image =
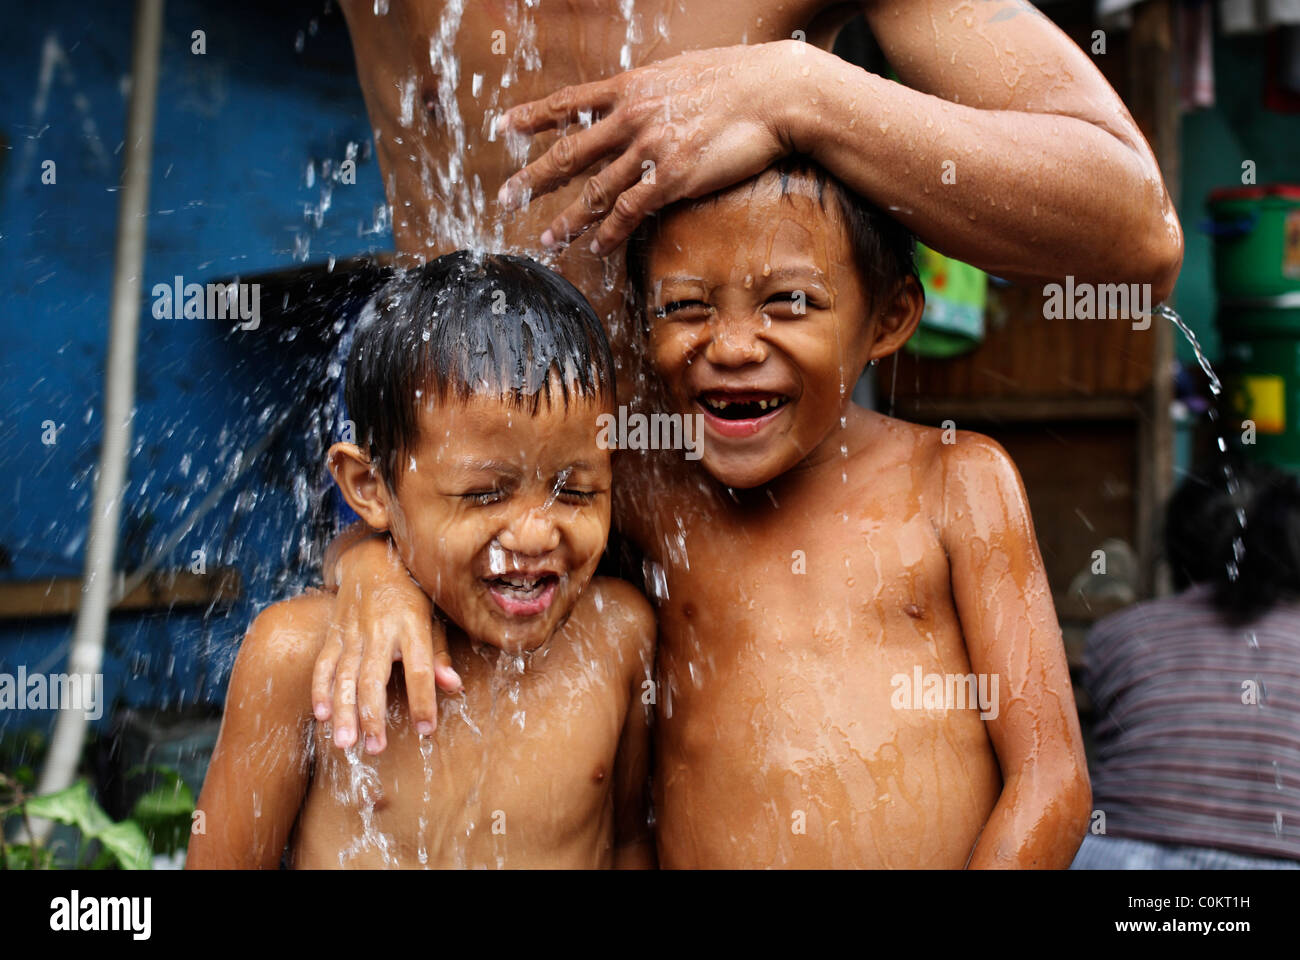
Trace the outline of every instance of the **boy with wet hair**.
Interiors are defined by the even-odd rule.
[[[854,405],[850,393],[864,366],[900,349],[915,329],[924,306],[905,231],[815,167],[787,163],[705,199],[676,204],[634,239],[629,252],[635,309],[647,320],[647,357],[659,383],[655,410],[704,416],[704,451],[699,462],[666,451],[626,452],[615,488],[616,524],[647,556],[648,583],[659,605],[655,819],[660,864],[687,867],[1066,867],[1079,843],[1091,812],[1087,771],[1063,646],[1022,483],[1012,462],[996,442],[973,433],[916,426]],[[367,575],[386,589],[390,609],[411,605],[401,568],[380,575],[372,559],[350,558],[343,588]]]
[[[622,581],[593,577],[609,533],[611,460],[596,442],[596,419],[614,403],[614,366],[602,327],[582,295],[567,281],[529,259],[459,252],[398,276],[379,293],[355,334],[348,363],[346,400],[360,442],[332,445],[328,464],[340,491],[371,530],[386,532],[415,589],[446,618],[449,653],[461,683],[460,697],[442,702],[443,722],[422,732],[411,723],[404,681],[431,665],[409,661],[389,685],[391,741],[383,756],[369,761],[328,749],[329,726],[313,722],[308,694],[315,660],[326,641],[332,597],[314,592],[274,605],[258,616],[240,650],[231,681],[223,726],[198,805],[209,828],[190,843],[189,867],[276,867],[284,854],[294,867],[593,867],[654,865],[647,827],[648,709],[641,700],[653,653],[654,618],[643,596]]]

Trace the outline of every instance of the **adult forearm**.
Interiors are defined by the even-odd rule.
[[[1081,281],[1152,284],[1153,302],[1165,299],[1171,291],[1182,259],[1182,233],[1154,160],[1145,145],[1129,143],[1101,125],[1071,116],[975,108],[926,94],[870,73],[809,46],[791,61],[797,86],[785,99],[780,123],[792,150],[811,155],[846,185],[896,216],[933,248],[1005,278],[1028,281],[1054,280],[1071,273]]]

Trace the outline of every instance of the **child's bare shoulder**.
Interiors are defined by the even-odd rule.
[[[1011,491],[1022,489],[1019,473],[1012,459],[1002,445],[992,438],[973,431],[955,430],[941,440],[941,451],[939,462],[942,471],[945,491],[951,490],[954,483],[962,485],[968,494],[999,489]]]
[[[993,438],[972,431],[954,430],[945,434],[940,430],[939,452],[932,475],[942,501],[941,524],[945,538],[965,538],[977,532],[981,538],[1000,531],[1013,531],[1020,536],[1033,538],[1032,523],[1027,495],[1017,467],[1008,452]]]
[[[877,413],[877,427],[889,440],[893,454],[909,461],[913,469],[940,483],[964,476],[971,477],[971,472],[1018,477],[1014,464],[1006,450],[995,439],[973,431],[958,429],[951,421],[937,427],[916,424]]]
[[[588,586],[583,599],[585,613],[595,627],[612,640],[621,652],[634,655],[632,659],[640,660],[653,654],[656,632],[656,620],[652,607],[640,590],[624,580],[608,577],[595,577]]]
[[[305,678],[309,686],[315,661],[323,645],[333,602],[332,595],[319,591],[310,591],[299,596],[273,604],[259,613],[250,626],[239,651],[238,664],[246,669],[253,669],[269,678],[298,681]]]

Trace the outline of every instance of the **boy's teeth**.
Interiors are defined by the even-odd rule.
[[[741,406],[748,404],[756,407],[762,411],[775,410],[784,403],[784,397],[775,397],[751,401],[732,401],[714,397],[707,397],[703,399],[709,408],[719,412],[727,410],[731,406]]]

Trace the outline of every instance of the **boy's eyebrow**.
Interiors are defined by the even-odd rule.
[[[654,285],[656,288],[661,287],[667,284],[694,284],[702,286],[706,283],[701,277],[680,275],[672,275],[664,277],[657,278]]]
[[[472,457],[464,457],[458,461],[456,465],[473,471],[491,472],[511,476],[517,476],[520,471],[516,465],[507,461],[497,459],[479,460]]]
[[[768,282],[795,279],[811,279],[822,283],[827,279],[824,271],[813,265],[778,268],[762,276],[763,281]],[[656,279],[655,285],[660,288],[669,284],[694,284],[703,286],[706,282],[701,278],[682,275],[673,275]]]
[[[814,266],[804,267],[785,267],[773,270],[761,279],[767,282],[795,279],[809,279],[823,283],[826,279],[826,275],[821,269]]]

